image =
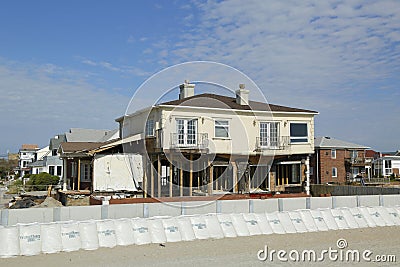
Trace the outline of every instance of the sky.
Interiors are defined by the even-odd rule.
[[[67,1],[28,1],[17,0],[0,2],[0,155],[17,151],[23,143],[35,143],[42,147],[48,145],[50,138],[71,128],[114,129],[118,127],[115,119],[123,115],[134,92],[147,78],[169,66],[185,62],[198,60],[219,62],[233,67],[249,76],[261,89],[269,103],[314,110],[320,113],[315,119],[315,135],[331,137],[368,146],[379,151],[394,151],[400,148],[400,1],[381,0],[311,1],[234,0],[226,1],[128,1],[73,0]]]

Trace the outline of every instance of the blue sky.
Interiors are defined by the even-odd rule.
[[[194,60],[206,60],[219,62],[232,66],[245,73],[257,83],[270,103],[316,110],[321,113],[316,118],[316,135],[328,135],[336,138],[361,144],[383,151],[399,150],[400,122],[400,1],[239,1],[3,1],[0,5],[0,119],[1,123],[0,154],[17,151],[22,143],[35,143],[45,147],[53,135],[78,127],[109,129],[118,128],[114,119],[124,114],[127,105],[136,88],[151,75],[171,65]]]

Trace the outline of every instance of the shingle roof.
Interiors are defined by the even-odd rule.
[[[265,111],[280,112],[294,112],[311,113],[318,114],[318,112],[310,110],[295,108],[277,105],[254,101],[250,100],[248,105],[243,105],[237,104],[235,98],[219,95],[213,94],[209,94],[205,93],[188,97],[183,99],[170,101],[158,104],[158,105],[185,106],[197,107],[216,108],[228,109],[245,110]]]
[[[66,136],[66,140],[69,142],[98,142],[104,138],[104,136],[108,135],[113,131],[107,130],[90,129],[76,128],[71,128],[70,131],[65,134]]]
[[[365,146],[340,140],[329,137],[316,137],[314,142],[314,146],[317,148],[335,148],[354,149],[366,149],[371,148],[366,146]]]
[[[51,150],[56,149],[58,149],[59,145],[63,142],[65,142],[67,141],[66,136],[66,134],[61,134],[57,135],[57,136],[50,139],[49,149]]]
[[[98,148],[108,143],[106,142],[63,142],[65,143],[61,143],[60,147],[64,153],[68,153],[81,152],[92,150],[96,148]]]

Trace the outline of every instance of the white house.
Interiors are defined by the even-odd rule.
[[[386,155],[388,156],[383,156],[374,160],[373,165],[374,171],[374,175],[378,177],[389,177],[393,175],[396,177],[400,177],[400,171],[399,173],[400,167],[400,155],[396,155],[390,156],[392,155]]]
[[[261,192],[274,191],[297,192],[303,190],[308,191],[307,183],[309,176],[309,157],[314,151],[314,116],[319,113],[315,111],[268,104],[249,100],[249,92],[242,84],[236,92],[236,96],[227,96],[212,94],[194,94],[194,85],[186,81],[180,87],[179,99],[158,104],[117,119],[120,124],[120,135],[124,144],[124,151],[143,154],[146,168],[142,186],[147,196],[188,196],[263,191]]]
[[[36,161],[37,157],[36,153],[39,149],[38,145],[34,144],[23,144],[20,149],[18,153],[19,157],[19,162],[17,170],[20,172],[20,176],[22,177],[27,174],[31,174],[31,168],[27,165],[32,162]]]

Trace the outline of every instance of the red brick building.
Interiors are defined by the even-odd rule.
[[[315,152],[310,161],[310,176],[311,182],[316,184],[335,183],[343,184],[347,181],[351,181],[358,177],[368,177],[370,169],[365,157],[365,152],[369,147],[335,139],[330,137],[316,137],[314,143]]]

